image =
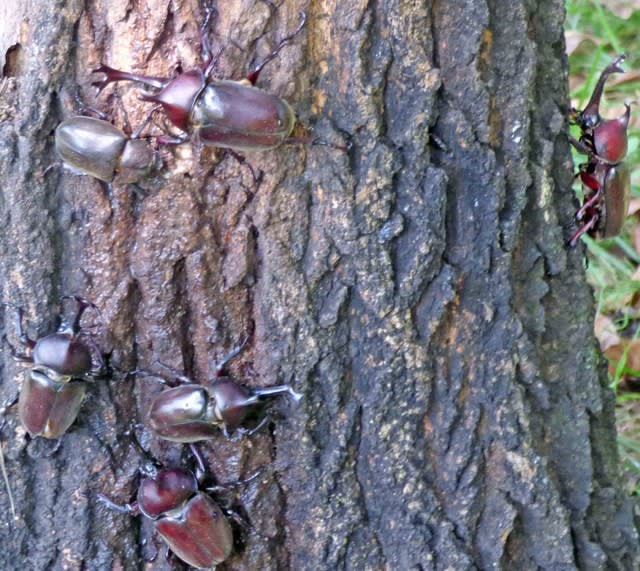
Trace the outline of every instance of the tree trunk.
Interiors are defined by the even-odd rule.
[[[575,206],[566,122],[568,103],[562,0],[442,2],[287,0],[276,9],[264,0],[220,1],[213,32],[219,77],[240,79],[298,25],[301,8],[309,13],[306,28],[262,73],[257,85],[289,100],[310,135],[350,149],[297,145],[246,154],[246,162],[220,150],[161,149],[165,164],[160,175],[139,184],[106,187],[94,179],[49,166],[55,160],[52,134],[58,122],[79,112],[73,92],[123,125],[124,116],[111,87],[96,97],[90,72],[101,63],[154,76],[170,76],[179,62],[185,70],[200,63],[198,28],[204,13],[196,0],[150,0],[140,3],[51,0],[47,3],[13,2],[0,9],[3,68],[0,151],[3,299],[24,306],[35,336],[51,331],[60,294],[82,294],[100,307],[104,326],[97,342],[120,370],[145,369],[162,374],[161,361],[203,384],[213,377],[215,361],[250,333],[248,348],[230,367],[234,378],[253,387],[290,381],[305,397],[297,408],[282,399],[268,429],[232,442],[220,435],[200,446],[218,482],[235,481],[266,465],[263,475],[240,490],[238,504],[252,525],[222,569],[291,570],[638,569],[638,542],[631,506],[619,489],[612,395],[592,331],[593,297],[584,277],[582,247],[569,251],[564,247]],[[17,514],[13,519],[4,486],[0,495],[0,566],[4,569],[138,569],[157,554],[150,521],[105,510],[95,499],[100,492],[120,503],[134,500],[141,457],[126,433],[132,422],[145,422],[150,400],[163,388],[146,377],[116,374],[113,380],[94,382],[77,420],[52,455],[50,442],[28,439],[13,407],[7,410],[1,440]],[[189,461],[180,447],[139,431],[143,444],[167,465]],[[124,84],[117,89],[134,129],[149,109],[138,88]],[[1,398],[6,401],[17,393],[22,369],[3,352]],[[146,569],[181,566],[159,554]],[[16,343],[10,309],[4,316],[8,337]]]

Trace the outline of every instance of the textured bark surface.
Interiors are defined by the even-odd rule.
[[[638,569],[638,543],[631,506],[619,492],[612,398],[592,332],[593,298],[584,278],[582,251],[564,249],[574,205],[566,130],[567,70],[562,31],[563,1],[466,0],[462,2],[287,0],[274,12],[264,0],[224,0],[215,27],[215,45],[224,47],[217,66],[220,77],[239,79],[297,24],[303,6],[310,16],[304,32],[263,72],[258,85],[286,98],[315,137],[351,146],[348,154],[325,147],[292,146],[246,155],[247,163],[209,148],[193,158],[183,149],[164,149],[165,170],[137,193],[130,187],[114,187],[110,196],[98,181],[46,166],[54,161],[52,132],[61,120],[78,112],[72,94],[77,82],[82,99],[123,121],[111,87],[96,99],[89,71],[101,64],[165,77],[181,62],[185,70],[199,63],[198,27],[203,15],[196,0],[143,2],[54,0],[6,3],[0,10],[3,77],[0,98],[2,299],[25,306],[35,336],[51,331],[60,294],[82,293],[101,307],[104,324],[98,343],[122,369],[157,369],[161,360],[202,383],[212,377],[215,361],[250,332],[249,348],[231,367],[234,377],[253,386],[289,381],[305,396],[298,408],[280,402],[281,416],[254,437],[230,443],[221,436],[201,446],[218,481],[232,481],[268,464],[265,475],[242,490],[239,502],[254,527],[222,569],[441,569]],[[150,523],[105,510],[94,499],[101,492],[122,503],[133,499],[141,458],[124,432],[133,420],[142,422],[158,384],[141,377],[93,383],[78,420],[52,456],[49,442],[28,441],[12,407],[5,414],[2,443],[17,512],[13,520],[4,487],[0,493],[0,567],[35,569],[139,569],[156,554]],[[9,400],[18,390],[21,371],[4,348],[0,398]],[[181,462],[180,446],[159,442],[144,432],[143,443],[168,464]],[[148,109],[125,84],[119,90],[134,128]],[[164,569],[181,565],[158,556],[147,568]],[[3,317],[10,338],[15,342],[9,312]],[[251,172],[263,173],[257,186]]]

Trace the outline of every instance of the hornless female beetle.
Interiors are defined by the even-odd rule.
[[[80,297],[66,296],[61,299],[73,299],[76,303],[76,310],[71,320],[62,324],[56,333],[50,334],[35,341],[29,338],[23,327],[23,312],[21,308],[16,308],[16,328],[21,342],[27,349],[27,354],[19,354],[10,346],[12,354],[17,360],[32,363],[29,375],[23,382],[18,401],[20,419],[30,434],[52,439],[57,438],[64,434],[76,418],[85,394],[85,382],[102,375],[105,369],[101,356],[96,348],[82,341],[80,321],[85,310],[90,307],[97,310],[96,306]],[[96,356],[100,367],[94,369],[92,355]]]
[[[119,506],[101,494],[97,496],[99,501],[111,509],[137,516],[141,514],[153,520],[155,529],[171,550],[185,563],[199,569],[211,569],[228,558],[233,550],[233,532],[230,524],[222,509],[202,488],[206,472],[203,459],[193,445],[191,448],[198,465],[196,473],[180,468],[158,468],[150,463],[140,470],[144,477],[139,485],[136,502]],[[215,491],[224,486],[214,486],[204,490]]]
[[[134,183],[148,176],[159,167],[160,159],[148,140],[138,138],[141,131],[150,118],[151,113],[146,121],[129,137],[120,129],[105,120],[84,116],[76,116],[62,122],[55,131],[55,145],[57,153],[65,164],[73,170],[81,174],[87,174],[108,183]]]
[[[209,8],[200,33],[204,61],[201,67],[180,73],[173,79],[140,75],[116,70],[104,64],[93,72],[104,74],[104,79],[92,83],[101,90],[111,82],[130,81],[141,83],[157,90],[154,94],[142,95],[143,100],[157,103],[162,106],[169,120],[185,133],[178,137],[161,137],[160,142],[168,144],[177,144],[191,139],[194,143],[246,151],[270,149],[288,141],[296,120],[294,112],[286,101],[254,86],[263,67],[278,55],[282,48],[300,33],[306,22],[306,13],[301,13],[302,21],[295,31],[280,42],[277,48],[242,81],[221,80],[209,79],[216,61],[213,56],[206,32],[212,13]]]
[[[216,367],[217,379],[208,389],[194,383],[184,376],[176,375],[176,380],[185,384],[163,391],[152,402],[149,414],[149,423],[155,434],[164,439],[179,442],[186,443],[213,438],[220,428],[227,437],[236,432],[252,433],[262,426],[266,419],[250,430],[241,425],[257,412],[266,397],[288,394],[296,403],[302,398],[302,394],[295,392],[290,385],[283,385],[259,388],[249,388],[238,384],[224,375],[224,366],[240,352],[247,341],[234,349]]]

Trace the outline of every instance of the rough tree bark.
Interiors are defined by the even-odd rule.
[[[87,102],[123,120],[111,88],[96,99],[89,71],[100,63],[161,76],[199,63],[198,25],[203,14],[197,0],[149,0],[143,3],[67,0],[19,1],[0,6],[2,66],[0,145],[2,298],[24,306],[36,333],[51,331],[58,297],[66,292],[84,294],[101,308],[105,326],[98,342],[122,369],[157,369],[158,359],[203,382],[212,376],[212,363],[250,331],[250,348],[231,366],[234,376],[252,386],[290,381],[305,397],[297,409],[281,402],[282,415],[254,437],[230,443],[221,436],[201,446],[218,481],[231,481],[267,464],[270,470],[240,494],[253,530],[223,569],[452,569],[638,569],[638,542],[630,503],[619,492],[612,398],[592,332],[593,298],[583,276],[583,251],[564,249],[574,205],[566,130],[567,62],[564,54],[562,1],[478,0],[444,1],[285,0],[274,11],[265,0],[221,1],[215,28],[220,76],[239,79],[297,24],[299,9],[308,10],[307,28],[261,75],[259,85],[287,98],[316,137],[351,147],[347,153],[324,147],[289,146],[247,156],[246,165],[226,153],[204,150],[198,160],[181,150],[163,150],[167,165],[162,175],[145,183],[142,197],[129,187],[114,187],[110,196],[97,180],[46,167],[53,161],[52,132],[61,119],[74,114],[73,85]],[[28,442],[12,408],[5,413],[2,443],[18,517],[12,518],[5,489],[0,493],[0,566],[4,569],[138,569],[156,553],[149,525],[100,508],[94,497],[99,491],[123,503],[133,498],[140,457],[124,433],[133,419],[143,423],[150,399],[161,387],[141,377],[95,383],[77,421],[51,457],[38,439]],[[4,348],[1,395],[4,401],[17,393],[21,371]],[[180,448],[145,436],[144,443],[166,463],[180,463]],[[134,127],[147,109],[124,84],[119,90]],[[161,555],[145,568],[166,570],[171,565]],[[13,336],[8,312],[3,326]],[[250,169],[263,175],[256,186]]]

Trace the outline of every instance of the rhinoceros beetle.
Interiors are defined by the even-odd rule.
[[[239,353],[246,344],[246,340],[241,345],[233,349],[216,367],[216,380],[207,388],[193,383],[190,379],[174,372],[174,376],[181,385],[163,391],[152,402],[149,413],[149,424],[154,433],[163,439],[185,443],[213,438],[221,428],[227,438],[235,432],[250,434],[256,431],[268,420],[266,416],[256,427],[249,429],[242,425],[257,413],[266,398],[287,394],[297,403],[303,395],[296,392],[288,384],[261,388],[250,388],[238,384],[224,374],[225,365]],[[154,377],[166,383],[166,380]]]
[[[585,233],[595,237],[614,237],[621,231],[627,212],[630,195],[630,172],[623,162],[627,149],[627,127],[630,116],[630,107],[625,102],[626,112],[617,119],[605,120],[600,116],[600,104],[605,82],[612,73],[619,73],[623,71],[620,65],[626,56],[620,55],[604,69],[600,76],[590,100],[583,111],[572,110],[570,120],[581,128],[580,140],[570,136],[569,141],[578,151],[588,156],[588,162],[580,165],[578,175],[585,188],[584,201],[575,218],[582,224],[568,242],[571,247],[575,246],[579,237]]]
[[[31,363],[29,374],[24,380],[18,399],[18,406],[20,419],[30,435],[54,439],[64,434],[76,418],[85,395],[86,382],[104,375],[106,368],[99,352],[95,346],[83,340],[80,322],[83,314],[89,307],[97,311],[96,305],[80,297],[72,296],[64,296],[61,300],[72,299],[76,302],[75,312],[70,320],[63,320],[57,332],[45,336],[37,340],[30,339],[23,327],[23,309],[16,307],[16,329],[21,343],[26,349],[26,353],[20,354],[10,345],[11,352],[16,360]],[[93,361],[94,355],[99,367],[94,367]]]
[[[277,48],[242,81],[222,80],[209,78],[216,63],[207,36],[207,30],[213,10],[207,9],[206,16],[200,32],[203,58],[201,67],[182,72],[173,78],[163,78],[136,74],[117,70],[103,64],[93,72],[103,74],[104,78],[92,83],[101,90],[111,82],[128,81],[140,83],[156,91],[142,96],[142,100],[160,104],[168,118],[183,134],[177,137],[163,136],[158,141],[167,144],[178,144],[190,139],[193,143],[244,151],[263,150],[270,149],[288,141],[296,121],[295,113],[284,99],[257,88],[255,84],[263,67],[300,33],[306,23],[306,14],[301,11],[301,23],[293,33],[281,40]]]
[[[85,116],[75,116],[62,122],[55,130],[55,148],[62,161],[72,170],[81,174],[87,174],[108,183],[114,182],[120,184],[135,183],[148,176],[159,168],[161,160],[148,140],[140,138],[141,132],[151,119],[153,110],[136,131],[129,136],[120,129],[105,120],[104,115],[96,110],[89,108],[100,115],[101,119]]]
[[[163,468],[154,463],[150,462],[140,469],[143,478],[139,485],[136,499],[133,503],[121,505],[116,504],[102,494],[97,495],[98,500],[108,508],[135,516],[141,514],[154,521],[154,528],[174,554],[187,564],[199,569],[210,569],[226,560],[232,554],[234,543],[233,531],[227,516],[232,517],[237,523],[245,524],[238,515],[229,510],[223,510],[220,506],[207,492],[214,493],[226,489],[231,486],[243,485],[253,480],[259,473],[243,481],[228,485],[203,487],[206,476],[205,464],[198,450],[191,444],[191,450],[197,462],[195,473],[182,468]]]

